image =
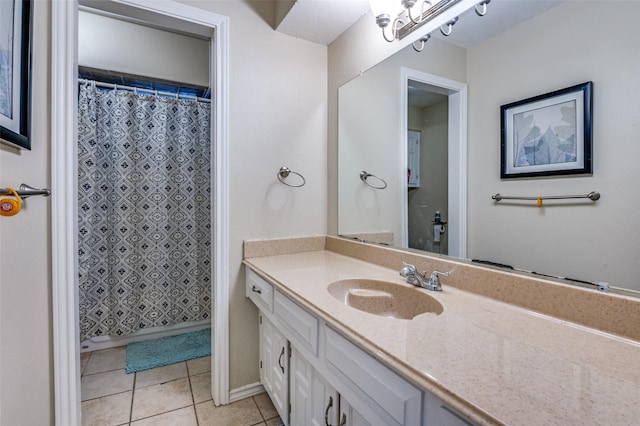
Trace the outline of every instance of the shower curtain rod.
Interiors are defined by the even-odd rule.
[[[129,86],[102,82],[93,80],[83,79],[78,79],[79,83],[86,84],[95,83],[96,86],[113,89],[119,89],[131,91],[135,93],[142,91],[151,93],[155,95],[160,95],[180,99],[180,98],[193,100],[203,102],[210,103],[211,99],[197,97],[193,96],[177,94],[168,92],[163,92],[155,90],[149,89],[140,88]]]

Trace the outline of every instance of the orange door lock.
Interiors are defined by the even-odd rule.
[[[12,188],[7,188],[5,189],[10,192],[16,199],[10,198],[4,198],[0,199],[0,215],[5,216],[13,216],[17,214],[21,210],[22,202],[21,198],[16,191]]]

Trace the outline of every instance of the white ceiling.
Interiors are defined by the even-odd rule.
[[[291,9],[277,26],[277,31],[296,37],[321,44],[328,45],[369,11],[369,0],[297,0]],[[479,17],[471,10],[463,15],[453,29],[451,36],[446,37],[446,41],[466,48],[485,40],[562,2],[564,0],[490,0],[487,13],[484,17]],[[432,35],[439,38],[445,38],[438,32]],[[370,25],[376,25],[373,18]]]
[[[296,37],[324,45],[328,45],[370,10],[369,0],[297,0],[291,9],[277,27],[277,31]]]

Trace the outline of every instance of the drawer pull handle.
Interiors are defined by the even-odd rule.
[[[257,293],[260,294],[262,293],[261,289],[257,288],[254,284],[252,287],[252,291]]]
[[[281,369],[283,374],[285,373],[284,365],[282,364],[282,360],[284,355],[285,349],[283,346],[282,349],[279,359],[278,363]]]
[[[343,413],[341,421],[339,426],[345,426],[347,421],[347,417],[345,413]]]
[[[325,410],[325,414],[324,416],[325,422],[325,426],[333,426],[328,423],[328,414],[330,409],[333,405],[333,399],[331,395],[329,398],[329,402]]]

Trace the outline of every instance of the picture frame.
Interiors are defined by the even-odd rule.
[[[501,179],[579,174],[592,174],[592,89],[593,83],[589,81],[584,83],[501,106]]]
[[[30,126],[31,94],[31,20],[32,0],[2,0],[0,4],[0,142],[22,149],[31,150]]]

